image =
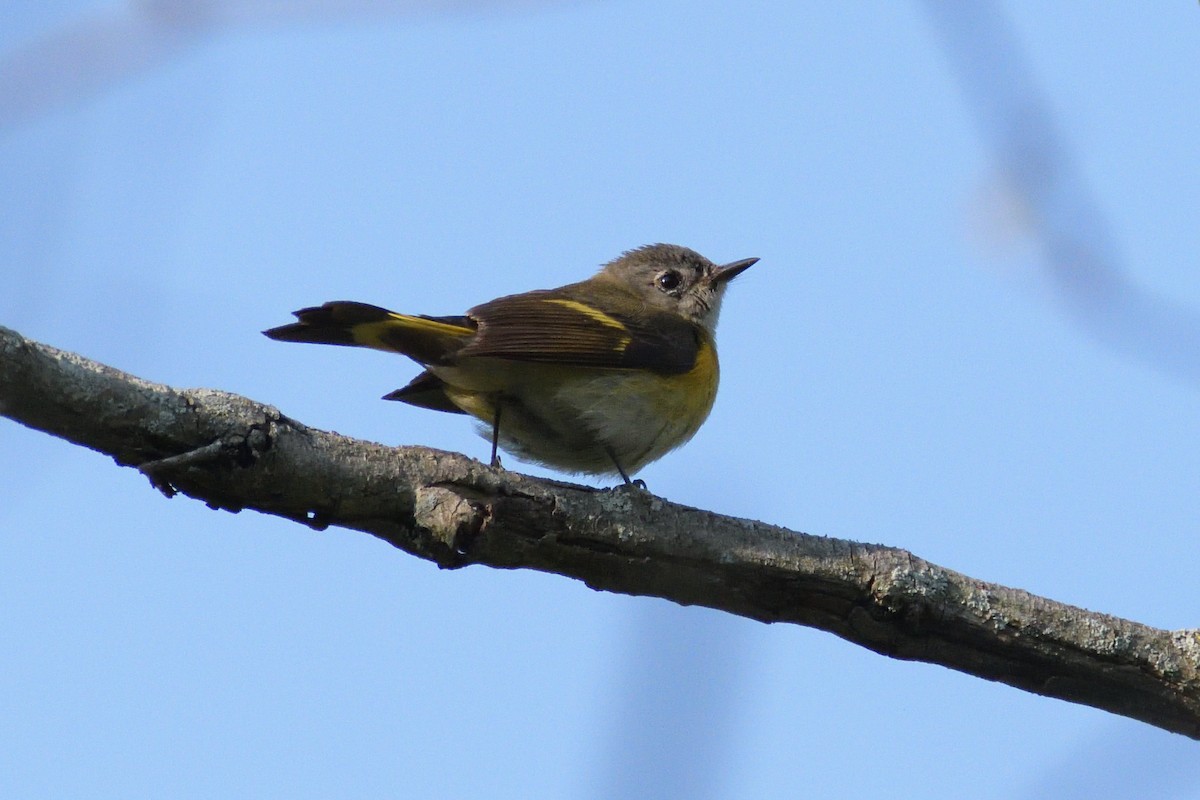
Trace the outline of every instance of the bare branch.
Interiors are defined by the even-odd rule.
[[[594,588],[706,606],[766,622],[791,622],[819,628],[893,658],[933,663],[1044,695],[1096,707],[1200,739],[1200,632],[1160,630],[970,578],[893,548],[820,537],[677,505],[635,489],[600,491],[489,468],[462,455],[415,447],[392,448],[310,428],[267,406],[239,396],[211,390],[181,390],[149,382],[38,343],[0,326],[0,415],[112,456],[120,464],[138,467],[167,494],[180,492],[231,511],[249,508],[316,526],[336,525],[368,532],[411,554],[451,568],[470,564],[542,570],[582,580]]]

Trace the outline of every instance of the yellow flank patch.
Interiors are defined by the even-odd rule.
[[[702,339],[696,357],[695,365],[684,377],[688,387],[688,394],[707,398],[707,402],[710,408],[715,399],[719,378],[719,364],[715,346],[710,336],[705,334]]]

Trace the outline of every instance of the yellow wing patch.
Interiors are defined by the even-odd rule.
[[[606,326],[622,331],[623,334],[620,341],[613,348],[615,352],[623,353],[632,340],[625,325],[618,320],[598,309],[579,301],[558,298],[546,300],[545,302],[562,306],[578,312]]]
[[[605,325],[622,330],[626,330],[625,325],[611,316],[596,308],[582,302],[566,299],[550,299],[543,302],[559,305],[579,312]]]

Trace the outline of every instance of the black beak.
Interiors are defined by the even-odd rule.
[[[727,282],[743,272],[758,261],[760,258],[748,258],[718,266],[713,272],[710,279],[713,284],[719,284]]]

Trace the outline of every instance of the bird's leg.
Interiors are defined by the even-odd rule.
[[[606,448],[606,451],[624,482],[628,486],[632,486],[644,490],[648,490],[645,482],[640,479],[632,480],[622,466],[611,448]]]
[[[490,466],[494,468],[500,468],[501,466],[498,450],[498,445],[500,426],[501,413],[502,405],[497,398],[495,409],[493,424],[493,433]]]

